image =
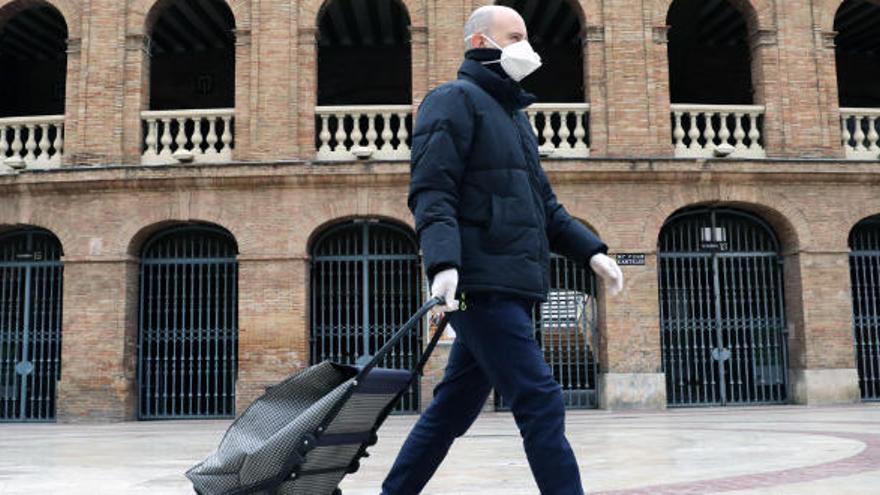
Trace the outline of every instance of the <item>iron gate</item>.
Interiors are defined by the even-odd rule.
[[[0,421],[54,421],[56,411],[56,382],[60,380],[61,361],[62,264],[60,260],[62,251],[59,241],[50,232],[39,230],[22,230],[0,236]]]
[[[861,396],[864,401],[880,401],[880,215],[862,221],[853,229],[849,236],[850,258],[850,267],[853,307],[854,341]]]
[[[199,225],[188,225],[163,231],[149,240],[143,248],[140,266],[140,292],[138,358],[139,419],[192,418],[230,418],[235,416],[235,392],[238,352],[237,291],[238,267],[236,258],[237,246],[231,234],[219,228]]]
[[[670,406],[781,403],[787,400],[787,336],[784,313],[782,262],[776,238],[770,226],[755,216],[734,210],[701,208],[685,211],[670,218],[661,231],[659,243],[659,294],[663,369],[666,375],[667,397]]]
[[[312,365],[327,359],[340,363],[355,364],[376,352],[385,342],[420,306],[423,296],[423,282],[421,272],[421,262],[414,234],[407,229],[375,220],[357,220],[337,225],[326,232],[315,242],[312,252],[311,281],[311,305],[310,360]],[[421,356],[424,329],[421,325],[409,338],[402,339],[393,351],[379,364],[384,367],[411,369]],[[419,387],[417,382],[402,399],[397,411],[419,411]]]
[[[553,255],[550,262],[551,286],[547,301],[534,307],[532,317],[535,330],[535,337],[543,351],[545,359],[552,369],[555,378],[562,388],[566,408],[598,408],[596,385],[598,369],[597,350],[598,346],[596,286],[595,276],[591,270],[561,256]],[[509,409],[501,396],[495,391],[495,407],[499,410]]]

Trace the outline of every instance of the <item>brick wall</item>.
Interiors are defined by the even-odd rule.
[[[412,224],[405,202],[408,173],[407,163],[313,163],[316,90],[316,24],[323,1],[230,1],[236,24],[236,161],[232,165],[140,167],[140,114],[149,100],[149,65],[143,47],[155,9],[152,0],[52,0],[67,21],[70,35],[67,74],[65,167],[59,171],[0,176],[0,226],[25,224],[46,227],[60,237],[65,253],[63,378],[59,388],[59,417],[65,421],[133,418],[134,410],[136,275],[137,254],[144,239],[163,225],[195,220],[217,224],[233,232],[240,247],[240,356],[239,407],[246,405],[264,386],[308,364],[308,246],[313,233],[342,218],[377,216]],[[671,160],[666,24],[667,0],[583,0],[574,7],[582,17],[587,96],[591,106],[591,160],[546,160],[545,165],[560,197],[572,213],[592,225],[615,252],[646,252],[647,265],[624,268],[628,288],[620,298],[603,300],[600,322],[602,371],[617,373],[658,373],[661,368],[655,243],[664,220],[679,208],[700,203],[724,204],[751,211],[770,222],[782,241],[792,369],[854,368],[846,239],[849,229],[865,216],[880,213],[880,169],[875,164],[808,160],[815,157],[841,159],[832,31],[836,0],[735,2],[749,22],[756,100],[768,107],[765,126],[768,155],[786,160]],[[470,10],[488,1],[405,0],[411,21],[413,107],[430,88],[454,76],[462,56],[462,26]],[[426,388],[440,375],[444,353],[438,351]],[[0,23],[14,11],[17,1],[0,0]]]

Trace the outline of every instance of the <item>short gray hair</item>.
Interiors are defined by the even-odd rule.
[[[492,25],[494,14],[499,8],[499,6],[493,5],[488,5],[477,8],[469,17],[464,26],[465,46],[465,50],[470,49],[470,37],[477,33],[486,33]]]

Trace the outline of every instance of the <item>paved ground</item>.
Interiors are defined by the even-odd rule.
[[[678,410],[654,413],[570,412],[568,418],[569,439],[575,447],[588,493],[610,495],[723,493],[741,495],[797,494],[850,495],[880,494],[880,403],[854,406],[814,408],[792,406],[776,407]],[[215,447],[229,421],[173,421],[98,425],[0,424],[0,494],[184,494],[193,493],[182,473]],[[488,414],[481,417],[468,435],[458,441],[425,494],[537,494],[510,414]],[[376,495],[382,479],[415,418],[393,416],[382,430],[381,438],[359,472],[346,479],[343,486],[346,495]]]

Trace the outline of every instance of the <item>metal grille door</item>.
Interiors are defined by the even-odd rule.
[[[861,396],[864,401],[880,401],[880,215],[860,222],[852,231],[849,238],[850,253],[850,268],[853,306],[854,340]]]
[[[597,351],[598,341],[597,322],[596,279],[592,271],[560,256],[552,255],[551,260],[551,288],[546,302],[535,306],[532,317],[535,328],[535,337],[543,351],[545,359],[552,369],[555,378],[562,388],[565,406],[572,409],[598,407],[596,384],[598,369]],[[496,391],[495,398],[496,409],[503,410],[509,408]]]
[[[316,241],[312,254],[311,283],[311,365],[328,359],[338,363],[355,364],[376,352],[385,342],[420,306],[423,294],[421,262],[414,234],[407,229],[376,221],[359,220],[345,223],[330,229]],[[424,330],[421,326],[407,338],[403,339],[380,365],[387,368],[412,369],[421,356]],[[397,411],[419,411],[419,387],[416,383],[403,397]]]
[[[140,293],[138,359],[139,419],[189,418],[230,418],[235,416],[235,386],[237,377],[238,337],[237,308],[237,246],[231,235],[222,229],[205,226],[186,226],[165,231],[152,238],[143,249],[140,268]]]
[[[29,229],[0,236],[0,421],[51,421],[55,419],[56,407],[56,382],[60,379],[61,359],[62,264],[60,260],[62,253],[60,243],[51,233]]]
[[[782,262],[776,238],[767,224],[753,216],[739,211],[714,209],[697,209],[681,213],[668,220],[661,232],[659,246],[659,294],[663,365],[666,377],[669,406],[781,403],[787,400],[787,337],[784,313]]]

